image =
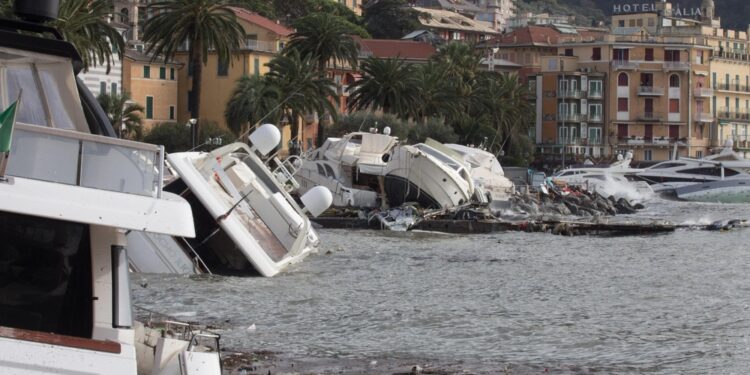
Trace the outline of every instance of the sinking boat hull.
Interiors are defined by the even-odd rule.
[[[750,180],[746,179],[739,179],[737,180],[722,180],[696,184],[685,186],[675,189],[675,193],[678,198],[683,200],[692,201],[718,203],[750,203]]]
[[[424,208],[441,208],[441,204],[427,192],[416,185],[412,182],[402,177],[391,174],[385,176],[385,190],[388,201],[391,206],[398,206],[408,202],[415,202]]]

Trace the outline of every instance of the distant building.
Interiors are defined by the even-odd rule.
[[[474,42],[489,39],[500,34],[497,30],[493,29],[492,25],[478,21],[458,13],[451,11],[445,10],[414,7],[413,9],[429,15],[428,17],[418,19],[424,28],[433,32],[441,37],[444,41],[459,41]]]
[[[142,114],[143,125],[146,131],[158,123],[177,121],[179,71],[183,68],[184,64],[172,61],[165,63],[163,58],[158,58],[152,61],[152,57],[133,49],[126,51],[123,61],[123,89],[131,94],[131,99],[145,108]]]
[[[507,19],[506,27],[508,31],[532,25],[540,26],[557,24],[566,25],[575,25],[575,15],[554,15],[547,13],[541,13],[537,14],[530,12],[519,14]]]
[[[503,31],[507,27],[506,23],[508,18],[512,17],[515,13],[515,6],[512,0],[415,0],[410,3],[418,7],[449,11],[455,12],[477,21],[497,31]]]

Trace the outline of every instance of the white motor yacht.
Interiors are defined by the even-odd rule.
[[[250,135],[252,147],[242,143],[234,143],[209,152],[189,152],[168,154],[169,163],[178,177],[166,186],[165,190],[179,195],[190,202],[196,225],[196,238],[170,237],[133,232],[130,237],[135,246],[151,250],[138,252],[138,256],[131,256],[133,268],[142,272],[169,273],[214,273],[232,275],[252,275],[256,273],[268,277],[275,275],[292,263],[298,262],[317,249],[319,241],[306,212],[317,216],[328,208],[332,199],[329,191],[323,187],[313,188],[301,196],[305,209],[299,206],[288,192],[299,187],[290,170],[292,166],[278,161],[273,170],[260,159],[277,146],[281,136],[277,126],[265,124]]]
[[[389,131],[387,127],[382,134],[371,132],[356,132],[350,133],[341,138],[330,138],[320,147],[299,160],[300,165],[295,175],[300,184],[299,193],[303,194],[315,186],[325,186],[333,193],[333,206],[340,207],[361,207],[372,208],[381,206],[383,199],[382,183],[387,162],[387,156],[393,147],[397,145],[398,139],[389,135]]]
[[[618,160],[610,165],[606,166],[587,166],[576,168],[568,168],[555,173],[551,178],[556,181],[561,181],[571,185],[580,186],[592,191],[596,191],[601,195],[606,197],[613,196],[617,198],[625,198],[629,200],[641,200],[653,194],[653,191],[649,185],[641,181],[631,181],[626,177],[644,170],[640,169],[629,168],[632,161],[632,153],[628,152],[625,156],[618,155]]]
[[[750,179],[736,179],[729,179],[712,181],[688,185],[676,188],[675,193],[676,197],[682,200],[693,201],[717,203],[750,203]]]
[[[387,165],[385,179],[385,189],[390,205],[396,206],[409,202],[415,202],[424,208],[443,209],[470,203],[474,194],[474,182],[467,167],[460,161],[424,143],[412,145],[399,145],[392,150]]]
[[[136,348],[140,338],[133,319],[129,280],[127,230],[190,237],[195,235],[189,203],[176,195],[162,191],[163,147],[112,138],[113,131],[105,115],[91,94],[75,76],[82,65],[80,56],[55,30],[37,23],[0,19],[0,112],[7,110],[19,98],[7,168],[0,168],[0,250],[0,374],[220,374],[219,351],[207,352],[196,349],[193,333],[164,347],[166,335],[154,342],[154,349],[159,351],[158,362],[140,357]],[[54,18],[57,2],[17,2],[15,11],[34,11],[28,8],[49,6]]]
[[[488,201],[507,201],[513,193],[515,189],[513,182],[504,175],[503,169],[496,157],[491,153],[478,148],[465,146],[456,144],[445,144],[445,146],[457,153],[461,158],[470,168],[470,173],[477,188],[481,188],[488,196]]]
[[[690,185],[715,181],[741,179],[750,179],[750,160],[743,158],[732,150],[733,142],[728,140],[721,152],[701,159],[697,159],[684,157],[659,163],[634,174],[635,178],[650,184],[655,192],[672,192],[678,188]]]

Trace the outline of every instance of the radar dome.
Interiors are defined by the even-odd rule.
[[[329,208],[333,200],[331,191],[327,188],[322,186],[316,186],[300,197],[301,200],[308,212],[309,212],[316,217],[320,215]]]
[[[255,148],[264,156],[268,155],[274,148],[278,146],[281,140],[281,134],[278,128],[272,124],[263,124],[251,134],[248,137]]]

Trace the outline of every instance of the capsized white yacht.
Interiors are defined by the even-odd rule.
[[[449,149],[458,154],[461,158],[470,168],[470,173],[474,181],[475,187],[485,192],[488,196],[488,201],[507,201],[513,193],[515,189],[513,182],[505,176],[502,167],[496,157],[491,153],[478,148],[465,146],[456,144],[445,144]]]
[[[383,180],[389,152],[397,145],[398,139],[390,135],[390,130],[386,127],[383,134],[372,132],[355,132],[347,134],[341,138],[328,138],[322,146],[302,158],[292,161],[300,165],[294,174],[300,184],[299,193],[303,194],[316,186],[325,186],[333,193],[333,206],[340,207],[358,207],[369,208],[380,207],[383,203]]]
[[[720,203],[750,203],[750,178],[735,178],[730,179],[711,181],[683,186],[676,188],[675,193],[676,197],[682,200],[703,202]]]
[[[427,144],[421,143],[414,145],[398,145],[391,151],[385,172],[385,191],[390,205],[395,206],[414,201],[424,208],[443,209],[470,203],[474,195],[474,183],[468,168],[462,162]]]
[[[332,198],[330,193],[325,187],[316,187],[301,196],[304,210],[287,192],[299,187],[290,170],[292,165],[275,160],[276,164],[272,169],[260,158],[269,154],[279,143],[281,136],[277,126],[265,123],[249,136],[252,146],[242,143],[234,143],[209,152],[187,152],[170,154],[167,158],[178,177],[165,186],[165,190],[177,194],[190,202],[196,226],[196,238],[171,237],[132,232],[129,239],[134,245],[151,251],[142,251],[131,257],[133,268],[142,272],[165,273],[213,273],[233,275],[252,275],[257,273],[267,277],[275,275],[292,263],[298,262],[317,249],[319,241],[306,212],[318,216],[330,206]]]
[[[713,181],[743,179],[750,179],[750,160],[742,157],[733,151],[733,141],[729,138],[720,153],[710,155],[700,159],[681,157],[677,159],[661,162],[634,174],[634,178],[649,183],[655,192],[672,192],[678,188],[699,183],[705,183]]]
[[[159,361],[148,362],[137,354],[136,345],[140,341],[132,314],[128,264],[129,249],[125,234],[129,230],[189,237],[194,235],[190,206],[184,199],[162,190],[163,147],[111,138],[114,133],[105,115],[91,94],[74,76],[82,65],[80,56],[55,30],[36,23],[0,19],[0,112],[6,110],[19,98],[7,168],[0,168],[0,250],[0,374],[135,374],[139,373],[160,374],[220,374],[219,352],[196,350],[192,332],[185,340],[179,339],[166,350],[163,346]],[[16,2],[16,12],[33,12],[35,7],[48,7],[47,19],[56,17],[56,3],[38,2]]]

